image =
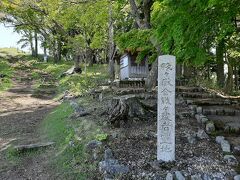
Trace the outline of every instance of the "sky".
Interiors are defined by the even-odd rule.
[[[13,47],[20,49],[21,49],[21,44],[18,45],[17,42],[18,41],[21,39],[21,35],[15,32],[14,33],[14,28],[12,27],[6,27],[2,24],[0,24],[0,48]],[[22,50],[26,52],[30,52],[30,47],[27,47],[23,49]],[[39,53],[43,53],[41,51],[41,49]]]

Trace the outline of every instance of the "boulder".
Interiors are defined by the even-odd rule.
[[[210,134],[215,131],[215,126],[213,122],[211,121],[210,121],[206,123],[206,131],[209,135]]]
[[[196,138],[196,134],[190,135],[192,134],[188,134],[187,137],[187,139],[188,143],[193,144],[195,144],[197,140]]]
[[[199,129],[197,133],[197,137],[202,140],[203,139],[208,139],[209,137],[204,130],[200,129]]]
[[[201,175],[196,174],[198,175],[193,175],[191,176],[191,180],[202,180]]]
[[[101,146],[102,144],[102,142],[95,140],[91,140],[93,141],[88,142],[86,146],[87,149],[92,150],[97,148]]]
[[[233,165],[234,166],[238,165],[238,162],[236,158],[232,155],[226,155],[225,154],[224,159],[229,165]]]
[[[176,171],[175,174],[175,179],[178,180],[185,180],[185,178],[181,172],[180,171]]]
[[[230,145],[228,141],[226,140],[222,140],[221,145],[222,151],[225,152],[231,152],[230,149]]]
[[[202,177],[203,180],[212,180],[212,178],[207,174],[203,174]]]
[[[110,149],[106,149],[108,150],[105,150],[104,158],[105,160],[100,162],[99,165],[99,171],[104,174],[107,175],[116,176],[114,175],[123,174],[127,174],[129,172],[129,168],[126,166],[119,164],[118,160],[114,159],[112,151]]]
[[[239,156],[240,154],[240,146],[236,146],[233,148],[233,152],[234,154]]]
[[[166,180],[173,180],[173,175],[170,173],[168,173],[166,177]]]
[[[234,180],[240,180],[240,175],[236,175],[235,177],[234,175]]]
[[[215,140],[216,140],[216,143],[221,145],[222,141],[226,139],[225,138],[224,136],[217,136]]]
[[[196,108],[197,115],[198,114],[202,114],[203,110],[203,108],[199,106],[199,107]]]

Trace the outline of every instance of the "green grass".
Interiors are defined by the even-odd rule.
[[[22,51],[15,48],[0,48],[0,57],[8,59],[14,57],[20,57],[25,55],[26,54]]]
[[[73,110],[69,103],[63,103],[50,113],[43,122],[40,129],[40,134],[43,134],[43,139],[47,139],[47,141],[52,141],[56,142],[54,154],[49,161],[51,161],[51,167],[55,167],[58,175],[59,173],[63,179],[91,179],[98,170],[98,165],[97,161],[91,161],[92,153],[88,153],[85,148],[87,143],[92,140],[97,139],[95,140],[106,141],[108,135],[102,131],[101,127],[96,124],[94,120],[88,118],[92,117],[81,117],[81,120],[76,120],[76,118],[70,119],[73,112]],[[90,103],[89,97],[85,97],[80,100],[79,104],[86,106]],[[103,149],[99,149],[102,153]]]
[[[66,136],[68,136],[70,129],[67,128],[67,123],[66,119],[73,113],[73,111],[71,107],[68,103],[63,103],[54,110],[54,111],[47,115],[47,116],[43,122],[42,122],[40,130],[42,135],[43,133],[46,139],[47,138],[51,141],[57,142],[55,143],[60,146],[61,146],[62,141],[64,144]]]
[[[95,65],[91,67],[87,67],[87,69],[86,73],[82,71],[82,74],[75,74],[61,77],[62,74],[72,67],[72,62],[62,62],[58,64],[55,64],[50,62],[46,63],[39,62],[37,63],[33,63],[31,67],[32,67],[32,76],[36,81],[37,79],[37,83],[36,87],[39,87],[44,82],[42,74],[49,74],[58,84],[58,93],[62,93],[67,90],[73,94],[77,95],[81,95],[89,91],[89,89],[96,87],[99,84],[107,80],[108,77],[107,72],[107,65]],[[82,65],[82,69],[84,70],[84,68]]]
[[[64,103],[59,106],[52,112],[48,115],[41,125],[40,133],[44,135],[42,138],[44,139],[48,139],[48,141],[55,141],[55,155],[50,159],[51,163],[51,167],[55,167],[58,174],[61,174],[61,177],[65,179],[86,179],[86,175],[76,167],[85,157],[84,148],[84,144],[78,143],[74,136],[75,135],[73,127],[69,123],[69,117],[73,112],[71,107],[68,103]]]
[[[67,76],[60,79],[60,85],[61,91],[69,90],[71,92],[76,95],[81,95],[89,91],[89,89],[94,88],[98,85],[107,80],[108,79],[107,70],[107,65],[95,65],[92,67],[87,67],[87,71],[86,73],[84,72],[81,74],[75,74],[71,76]]]
[[[10,65],[6,60],[2,59],[0,59],[0,74],[4,75],[6,77],[0,78],[0,91],[4,91],[11,87],[12,85],[12,83],[11,78],[13,74],[13,70]]]

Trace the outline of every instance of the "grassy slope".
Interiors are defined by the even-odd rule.
[[[96,171],[98,165],[91,162],[89,162],[89,156],[85,150],[85,146],[89,141],[94,139],[103,140],[106,138],[106,134],[102,133],[101,127],[90,121],[84,118],[79,121],[74,121],[69,119],[73,111],[69,103],[63,103],[59,106],[44,119],[39,129],[39,134],[42,134],[43,141],[53,141],[57,143],[54,148],[43,152],[39,151],[33,155],[39,156],[43,153],[54,154],[49,157],[50,167],[55,167],[56,174],[60,175],[64,179],[87,179],[92,176],[91,172]],[[49,83],[48,81],[44,81],[43,74],[48,74],[55,80],[52,82],[57,84],[59,94],[63,93],[66,90],[78,95],[83,94],[103,81],[106,81],[107,77],[107,65],[95,65],[92,67],[87,67],[87,73],[77,74],[69,76],[61,77],[61,74],[72,67],[72,62],[62,62],[58,64],[55,64],[51,62],[46,63],[40,62],[31,58],[30,59],[26,58],[26,59],[14,63],[11,68],[9,63],[6,61],[0,61],[0,69],[11,77],[14,70],[22,70],[30,72],[37,83],[36,87],[42,84]],[[89,101],[88,97],[81,98],[81,104],[88,106]],[[24,154],[21,158],[31,155],[31,151],[29,154]],[[13,155],[18,156],[20,155],[12,153]]]
[[[0,74],[5,76],[2,79],[0,76],[0,91],[2,91],[6,90],[12,86],[11,78],[13,75],[13,69],[12,69],[10,64],[5,60],[0,58]]]
[[[68,91],[72,93],[72,94],[79,95],[86,93],[89,89],[94,87],[98,84],[106,80],[107,78],[107,66],[105,65],[95,65],[91,67],[87,67],[87,71],[82,73],[83,74],[74,74],[70,76],[66,76],[62,77],[60,76],[72,66],[72,62],[63,62],[59,64],[55,64],[50,62],[48,63],[36,63],[32,66],[36,69],[32,71],[32,77],[38,81],[38,86],[39,86],[45,83],[41,74],[48,74],[52,76],[58,83],[57,82],[58,87],[58,91],[59,93],[63,93],[64,91]],[[82,69],[84,69],[83,66]]]
[[[12,85],[11,79],[13,75],[14,71],[14,68],[12,68],[10,63],[6,60],[11,60],[13,57],[13,59],[19,57],[23,57],[21,56],[26,55],[21,51],[20,51],[15,48],[0,48],[0,74],[5,75],[5,77],[4,78],[0,78],[0,91],[4,91],[11,87]]]
[[[0,48],[0,57],[7,59],[11,58],[11,57],[15,58],[13,57],[20,57],[26,54],[22,51],[15,48]]]

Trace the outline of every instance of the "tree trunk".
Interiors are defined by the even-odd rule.
[[[235,60],[234,67],[234,73],[235,79],[234,77],[235,86],[235,90],[238,91],[239,84],[239,80],[238,69],[236,61]]]
[[[216,53],[217,69],[217,83],[219,87],[224,87],[225,78],[224,75],[224,49],[225,43],[224,45],[224,40],[221,40],[217,46],[216,49]]]
[[[151,17],[151,9],[153,2],[153,0],[144,0],[143,3],[144,20],[144,27],[148,29],[152,28],[151,27],[150,21]]]
[[[157,80],[158,74],[158,61],[157,59],[152,63],[152,67],[150,72],[149,73],[147,78],[145,82],[145,86],[148,91],[150,91],[155,87],[156,87]]]
[[[35,48],[35,52],[34,56],[37,57],[38,57],[38,39],[36,30],[35,29],[34,34]]]
[[[151,9],[153,2],[153,0],[145,0],[143,1],[141,9],[142,9],[143,17],[140,16],[141,12],[139,12],[139,8],[138,8],[135,0],[129,0],[129,5],[130,3],[132,13],[135,19],[135,21],[138,26],[138,28],[143,29],[147,29],[151,28],[150,21]]]
[[[228,61],[228,72],[227,81],[225,87],[225,93],[230,94],[233,92],[233,68],[231,63],[229,59]]]
[[[193,77],[193,68],[191,66],[187,66],[185,63],[184,68],[184,78],[185,78],[189,79]]]
[[[182,76],[182,65],[181,64],[177,64],[176,69],[176,74],[177,78],[181,78]]]
[[[86,57],[88,61],[88,64],[91,68],[93,65],[93,50],[91,48],[87,48],[87,51],[86,56],[88,57]]]
[[[62,47],[61,41],[62,40],[58,39],[57,44],[57,62],[60,62],[61,61]]]
[[[113,42],[114,32],[112,16],[112,3],[110,0],[109,5],[109,48],[108,52],[109,66],[109,73],[110,81],[113,82],[115,78],[114,60],[114,40]]]
[[[29,42],[30,40],[31,53],[33,57],[35,56],[35,52],[34,48],[33,39],[32,32],[30,32],[29,36],[30,34],[30,37]]]
[[[129,1],[131,8],[132,13],[135,19],[135,23],[137,24],[139,29],[149,29],[151,28],[150,21],[151,8],[153,3],[153,0],[145,0],[143,1],[141,9],[142,9],[142,12],[138,8],[135,0],[129,0]],[[152,69],[151,69],[145,82],[145,86],[147,90],[150,90],[156,86],[157,77],[158,71],[157,73],[158,65],[158,60],[156,60],[152,65]],[[160,49],[159,47],[159,55],[161,54]],[[143,17],[141,17],[141,12],[142,14],[143,12]]]
[[[129,121],[133,119],[146,120],[152,119],[156,113],[157,109],[157,107],[156,105],[152,106],[147,105],[143,103],[135,96],[129,95],[128,96],[124,95],[126,96],[122,96],[112,99],[112,100],[111,104],[108,110],[109,117],[109,121],[112,125],[116,127],[120,127],[121,125],[121,123],[126,123]]]
[[[46,46],[42,47],[44,48],[44,62],[47,62],[48,57],[47,54],[47,50]]]

